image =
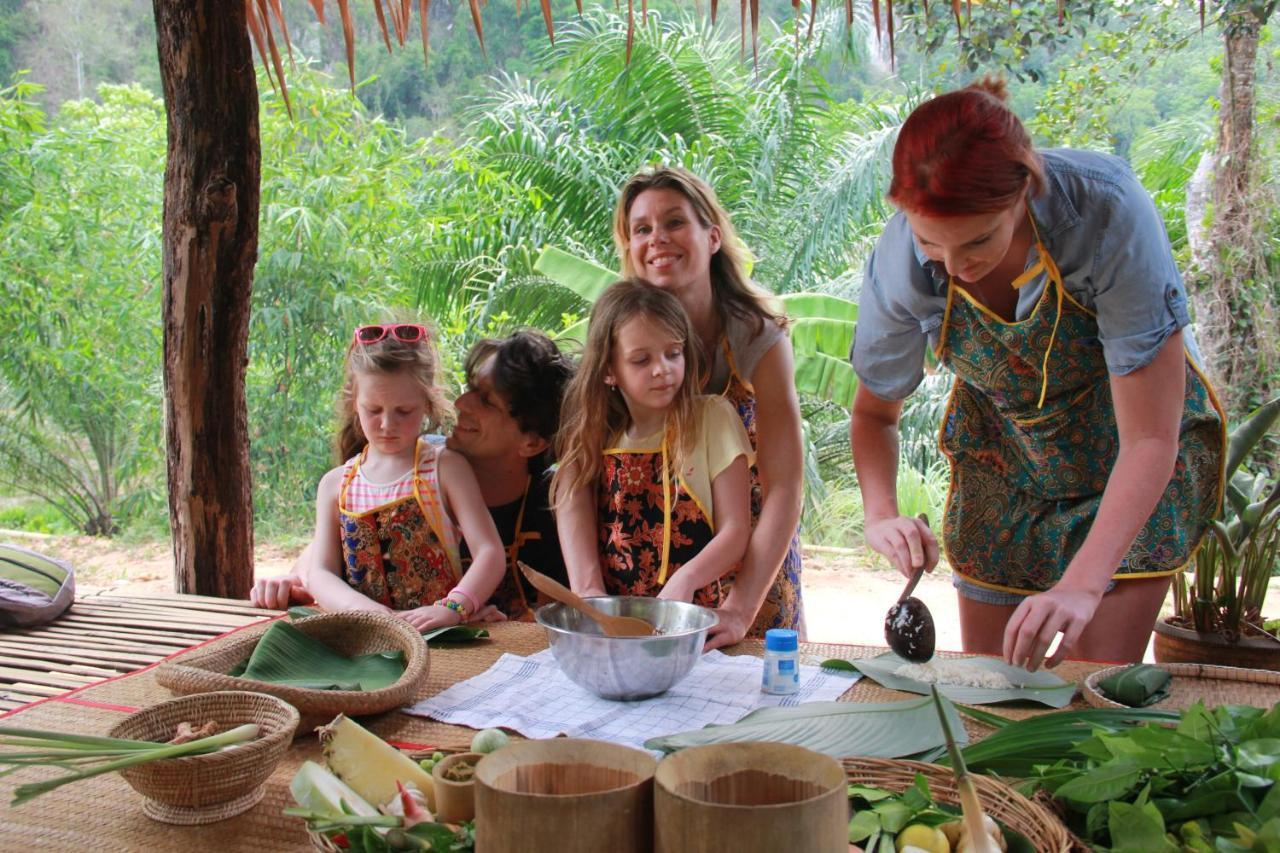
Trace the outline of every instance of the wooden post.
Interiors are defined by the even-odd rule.
[[[163,253],[164,370],[169,499],[177,592],[245,598],[253,581],[252,512],[245,387],[252,276],[256,257],[260,186],[260,151],[256,78],[242,0],[153,0],[160,66],[168,123],[168,152],[164,188]]]

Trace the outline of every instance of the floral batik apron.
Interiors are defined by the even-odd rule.
[[[367,453],[367,449],[351,466],[344,479],[339,498],[339,521],[342,544],[344,580],[364,595],[395,610],[406,610],[428,605],[447,596],[462,575],[458,539],[453,527],[446,520],[436,482],[427,482],[419,465],[420,454],[437,452],[420,438],[415,448],[413,494],[362,513],[347,512],[347,491]]]
[[[1012,283],[1016,289],[1045,274],[1047,280],[1040,300],[1028,318],[1010,323],[987,309],[951,279],[937,355],[957,376],[941,426],[940,445],[952,468],[942,536],[951,568],[969,582],[995,590],[1025,594],[1045,591],[1059,581],[1090,530],[1120,447],[1109,378],[1095,315],[1067,293],[1059,270],[1036,235],[1037,262]],[[1209,384],[1189,356],[1176,469],[1150,517],[1114,574],[1117,579],[1166,576],[1186,566],[1222,502],[1226,420]]]
[[[800,631],[803,637],[805,628],[801,590],[801,561],[800,542],[797,530],[793,535],[779,571],[747,636],[752,637],[763,637],[766,631],[773,628],[786,628]],[[729,344],[725,340],[723,350],[728,364],[730,376],[723,395],[734,407],[743,423],[753,450],[759,459],[756,426],[756,398],[753,386],[739,375]],[[752,530],[758,522],[762,506],[762,491],[757,464],[750,466]]]
[[[606,592],[611,595],[656,596],[672,574],[699,554],[714,536],[714,521],[705,510],[705,503],[689,490],[681,478],[671,475],[665,438],[658,449],[605,449],[597,501],[602,574]],[[722,582],[717,580],[694,593],[693,603],[713,609],[723,602]]]

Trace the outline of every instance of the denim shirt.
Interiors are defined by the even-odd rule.
[[[1068,294],[1097,315],[1101,345],[1109,372],[1121,376],[1149,364],[1168,336],[1190,323],[1184,286],[1162,221],[1149,195],[1123,160],[1112,155],[1064,149],[1041,150],[1045,169],[1045,189],[1028,205],[1041,240],[1060,269]],[[922,381],[926,345],[937,346],[946,305],[948,277],[941,263],[930,262],[918,246],[901,211],[891,218],[866,265],[851,360],[861,382],[880,399],[902,400]],[[1028,318],[1043,293],[1047,278],[1042,274],[1019,291],[1015,320]],[[1190,333],[1184,333],[1186,348],[1197,358]],[[1028,265],[1036,259],[1034,244],[1028,254]]]

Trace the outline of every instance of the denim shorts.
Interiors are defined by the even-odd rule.
[[[991,605],[1017,607],[1030,593],[1023,594],[993,589],[970,582],[957,573],[952,572],[953,584],[959,595],[976,602]],[[1112,579],[1103,594],[1111,592],[1117,582]]]

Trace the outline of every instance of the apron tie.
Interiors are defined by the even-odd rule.
[[[658,576],[658,583],[664,586],[669,568],[671,528],[672,520],[670,482],[670,474],[667,451],[668,441],[665,432],[661,447],[661,458],[664,520],[660,568]]]
[[[1042,409],[1047,395],[1048,373],[1048,365],[1052,349],[1062,316],[1064,292],[1060,270],[1037,236],[1035,246],[1040,260],[1026,270],[1013,281],[1011,286],[1016,290],[1031,282],[1042,272],[1046,273],[1048,280],[1047,286],[1056,286],[1056,313],[1049,340],[1042,362],[1042,386],[1037,408]]]

